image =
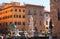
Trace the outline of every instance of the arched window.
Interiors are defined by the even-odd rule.
[[[17,9],[15,9],[15,12],[17,12]]]

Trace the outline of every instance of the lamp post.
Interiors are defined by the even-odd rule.
[[[52,20],[51,18],[49,24],[50,36],[49,34],[49,39],[53,39],[52,36],[52,31],[53,25],[52,24]]]

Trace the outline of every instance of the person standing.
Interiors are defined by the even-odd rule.
[[[3,39],[3,35],[0,35],[0,39]]]
[[[3,35],[3,39],[6,39],[6,35],[4,33]]]

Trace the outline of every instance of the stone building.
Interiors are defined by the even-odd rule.
[[[53,35],[59,37],[60,35],[60,0],[50,0],[50,10],[51,10],[50,14],[52,21],[54,25],[53,30]]]

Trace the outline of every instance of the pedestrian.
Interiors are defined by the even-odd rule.
[[[2,39],[1,36],[0,39]]]
[[[13,36],[13,39],[16,39],[16,36]]]
[[[0,39],[3,39],[3,35],[1,33],[0,35]]]
[[[4,33],[3,35],[3,39],[6,39],[6,35]]]

